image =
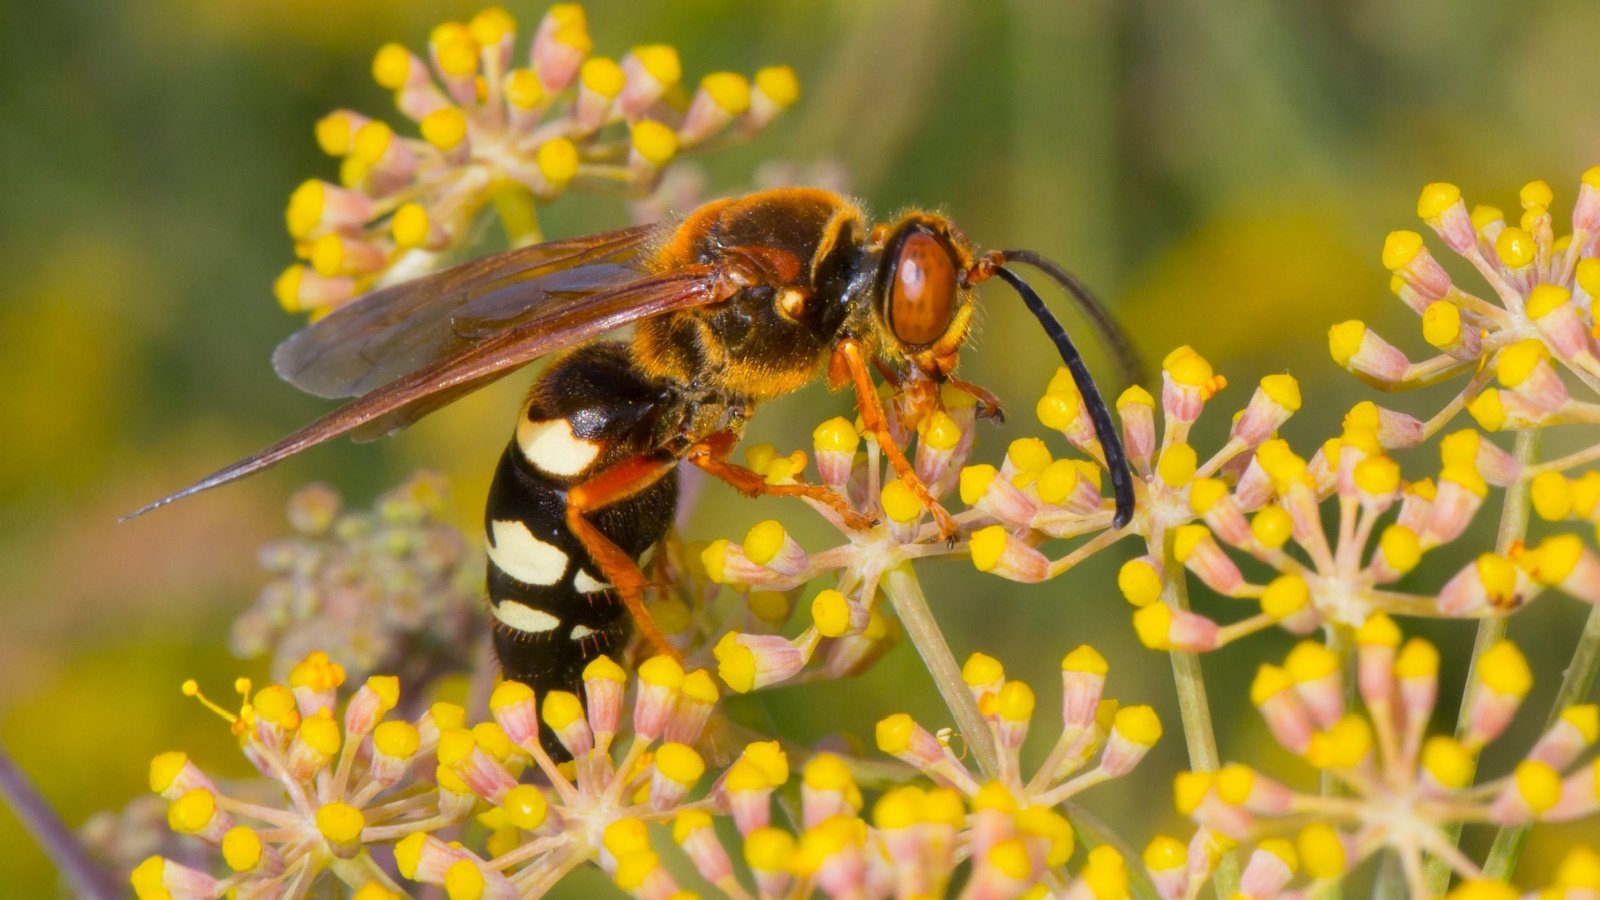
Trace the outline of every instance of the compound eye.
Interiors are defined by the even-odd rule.
[[[951,323],[955,305],[957,278],[950,252],[931,234],[917,231],[908,235],[901,243],[889,286],[890,295],[887,307],[890,329],[900,341],[914,345],[928,345],[943,336]]]

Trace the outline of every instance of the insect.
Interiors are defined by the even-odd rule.
[[[488,582],[496,650],[506,676],[540,690],[580,691],[582,668],[599,654],[622,650],[635,629],[661,652],[673,653],[645,608],[647,557],[666,533],[675,508],[679,462],[692,463],[747,494],[800,494],[834,506],[853,521],[860,518],[835,491],[812,483],[774,485],[729,459],[755,407],[824,376],[831,388],[853,388],[864,429],[874,434],[895,471],[931,512],[943,538],[955,540],[958,525],[925,488],[893,438],[874,380],[873,367],[896,384],[909,425],[935,409],[941,382],[973,392],[992,415],[999,411],[993,396],[953,375],[974,315],[973,287],[995,276],[1012,286],[1043,325],[1085,398],[1110,471],[1118,527],[1133,513],[1132,476],[1105,405],[1069,336],[1011,264],[1031,264],[1069,290],[1116,341],[1116,329],[1080,284],[1058,266],[1026,250],[976,254],[967,237],[942,215],[911,211],[890,224],[869,225],[856,205],[829,191],[787,187],[709,203],[672,225],[638,227],[513,250],[369,294],[289,337],[273,355],[279,376],[314,395],[357,398],[261,451],[133,514],[242,478],[341,434],[367,439],[392,432],[546,354],[561,353],[537,378],[497,469],[487,502]],[[596,339],[629,323],[636,329],[627,341]]]

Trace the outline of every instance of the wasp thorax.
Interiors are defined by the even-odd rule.
[[[931,344],[945,334],[951,324],[956,306],[957,272],[950,250],[934,235],[919,228],[911,231],[900,241],[894,257],[894,269],[889,275],[885,308],[888,324],[895,337],[906,344],[920,346]]]

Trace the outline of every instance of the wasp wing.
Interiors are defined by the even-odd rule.
[[[462,395],[490,383],[545,354],[589,340],[640,319],[725,300],[738,290],[707,266],[691,266],[660,274],[636,274],[633,281],[565,303],[536,305],[515,320],[513,324],[472,343],[465,350],[421,366],[335,410],[259,452],[226,467],[192,485],[129,514],[128,519],[205,490],[239,480],[313,446],[354,431],[394,430]]]
[[[531,318],[549,318],[591,296],[639,278],[638,256],[661,230],[661,226],[642,226],[521,248],[471,261],[441,272],[374,291],[333,312],[285,340],[274,352],[273,365],[280,377],[308,393],[328,398],[361,396],[436,361],[458,355],[483,338]]]

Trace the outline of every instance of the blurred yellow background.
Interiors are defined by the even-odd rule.
[[[460,2],[73,0],[0,12],[0,223],[7,276],[0,284],[0,407],[8,432],[0,472],[0,738],[72,825],[139,794],[150,755],[180,746],[221,772],[239,766],[222,724],[176,691],[185,676],[218,686],[263,668],[228,656],[226,629],[262,584],[254,548],[284,530],[281,505],[294,485],[321,479],[337,484],[357,506],[418,465],[450,474],[462,526],[473,530],[491,467],[507,437],[521,377],[448,410],[394,441],[320,449],[253,480],[122,526],[115,517],[303,423],[325,407],[272,377],[270,349],[298,325],[272,302],[270,282],[291,256],[281,213],[300,180],[337,172],[312,141],[311,123],[335,106],[387,115],[389,100],[368,76],[372,52],[389,39],[420,47],[432,25],[479,9]],[[597,53],[663,40],[680,48],[686,76],[786,62],[801,75],[803,99],[759,140],[708,159],[713,185],[735,188],[765,159],[842,162],[853,190],[879,215],[913,204],[944,209],[982,246],[1029,246],[1065,263],[1110,301],[1150,360],[1190,342],[1234,382],[1203,420],[1214,437],[1262,374],[1287,369],[1300,378],[1308,404],[1286,431],[1302,445],[1328,437],[1350,404],[1371,395],[1327,359],[1326,327],[1361,317],[1412,350],[1422,346],[1414,318],[1389,296],[1377,251],[1390,228],[1413,228],[1416,189],[1439,178],[1461,184],[1469,200],[1513,207],[1521,183],[1543,176],[1566,209],[1582,170],[1600,160],[1598,5],[1582,0],[1505,4],[1488,0],[1267,4],[1246,0],[1117,0],[649,2],[587,2]],[[958,562],[937,564],[933,597],[958,656],[980,648],[1040,682],[1070,647],[1092,641],[1112,660],[1112,696],[1159,706],[1170,734],[1137,777],[1089,794],[1088,803],[1140,845],[1155,827],[1188,832],[1167,809],[1169,775],[1183,760],[1167,660],[1137,646],[1112,578],[1121,550],[1048,585],[1021,587],[979,578]],[[937,704],[908,647],[859,682],[774,692],[766,703],[776,723],[801,740],[856,729],[903,708],[937,721]],[[996,459],[1010,437],[1039,432],[1029,410],[1054,368],[1048,344],[1004,292],[994,292],[963,373],[1011,401],[1012,422],[983,436],[978,455]],[[1503,751],[1520,753],[1539,724],[1585,609],[1551,597],[1512,623],[1541,680]],[[1259,660],[1281,658],[1289,640],[1271,633],[1206,659],[1224,757],[1259,747],[1259,716],[1237,699]],[[846,410],[846,399],[811,388],[754,420],[751,439],[807,447],[813,423]],[[6,810],[0,812],[0,880],[12,897],[53,891],[51,867]],[[624,225],[625,205],[573,194],[546,212],[546,233],[557,236]],[[691,536],[735,535],[775,510],[716,487]],[[1446,678],[1459,685],[1473,626],[1426,627],[1446,650]],[[1580,829],[1537,835],[1523,870],[1538,873]],[[1438,553],[1408,583],[1437,586],[1461,561]],[[1487,507],[1463,548],[1487,546],[1496,510]],[[545,5],[506,3],[528,33]],[[1441,401],[1421,395],[1394,404],[1424,414]],[[801,541],[826,536],[795,515]]]

